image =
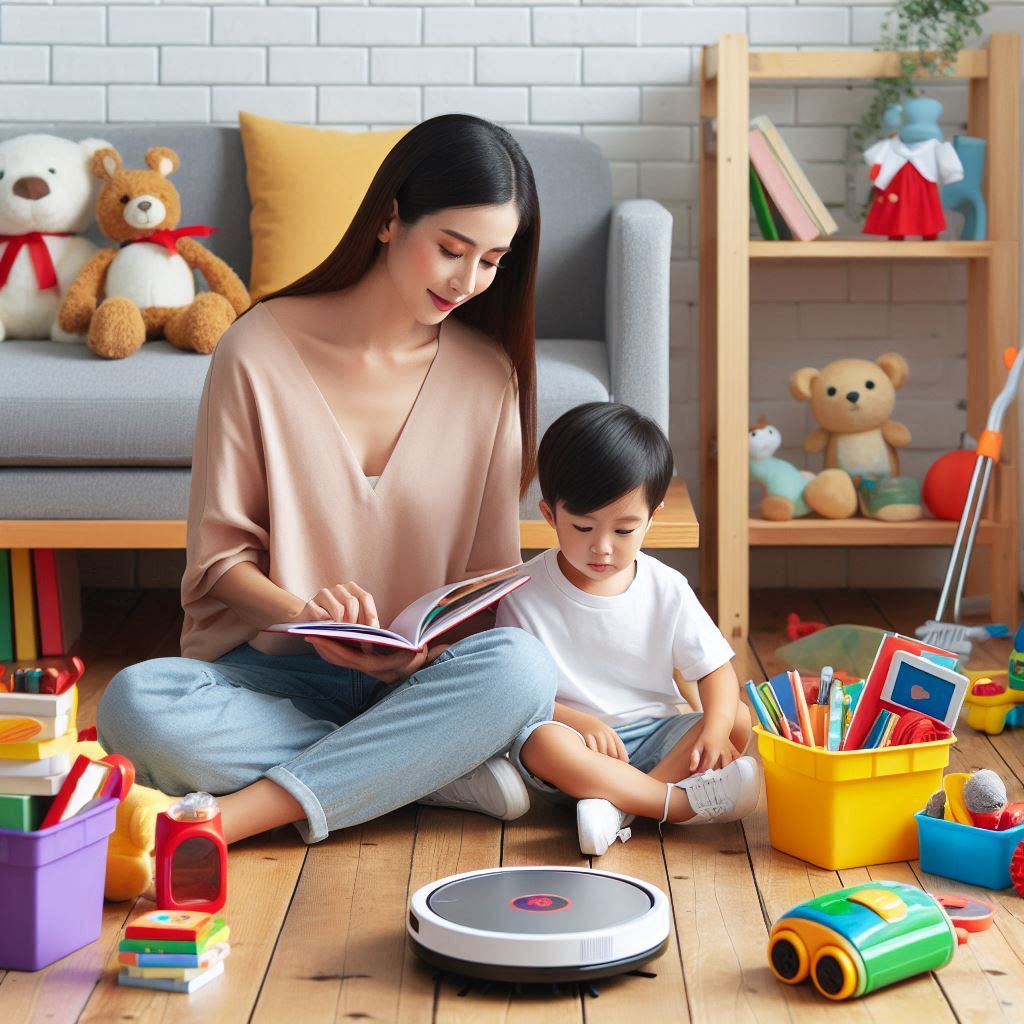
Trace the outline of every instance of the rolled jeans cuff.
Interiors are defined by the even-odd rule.
[[[518,769],[528,786],[543,794],[550,796],[561,795],[561,791],[556,787],[539,778],[531,773],[521,760],[522,748],[535,730],[543,726],[552,725],[566,729],[578,737],[582,743],[586,744],[585,738],[568,724],[551,719],[534,722],[523,729],[512,744],[508,756],[513,765]]]
[[[264,776],[283,788],[301,805],[306,816],[306,821],[297,820],[294,824],[305,844],[311,844],[321,841],[327,837],[329,833],[327,818],[319,801],[311,789],[285,767],[279,765],[268,770]]]

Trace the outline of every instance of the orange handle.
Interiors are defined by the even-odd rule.
[[[976,451],[979,456],[987,457],[991,458],[994,462],[998,462],[1001,450],[1002,436],[1000,431],[995,431],[986,429],[982,433],[977,445]]]

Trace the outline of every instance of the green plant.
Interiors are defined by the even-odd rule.
[[[874,79],[876,92],[868,109],[853,132],[853,140],[861,148],[881,135],[883,114],[889,106],[906,98],[920,94],[917,85],[922,76],[933,78],[947,77],[954,71],[958,52],[963,49],[968,41],[982,32],[979,18],[989,10],[989,4],[983,0],[896,0],[894,7],[886,14],[882,27],[882,38],[876,50],[900,52],[900,77]]]

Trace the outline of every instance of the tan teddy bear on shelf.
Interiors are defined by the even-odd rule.
[[[799,401],[807,402],[818,425],[804,440],[804,450],[812,454],[824,452],[824,468],[846,470],[857,486],[861,509],[866,516],[892,521],[915,519],[921,515],[919,489],[916,481],[900,476],[898,450],[910,444],[911,436],[906,425],[890,418],[895,406],[896,390],[902,387],[908,378],[908,364],[900,354],[889,352],[874,361],[857,358],[847,358],[834,361],[821,370],[803,367],[790,377],[790,392]]]
[[[232,268],[196,241],[194,236],[208,236],[214,229],[199,224],[175,229],[181,215],[180,195],[168,178],[181,164],[175,151],[163,147],[149,148],[144,157],[148,169],[124,169],[118,151],[110,147],[97,150],[91,162],[92,175],[103,180],[97,206],[97,221],[104,235],[120,246],[102,250],[81,270],[62,302],[58,321],[65,331],[87,335],[88,344],[100,357],[121,359],[135,352],[147,339],[165,337],[173,346],[206,354],[212,352],[225,330],[250,304],[250,295]],[[211,290],[196,294],[194,270],[201,271]]]

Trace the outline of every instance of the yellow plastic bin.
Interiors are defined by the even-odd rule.
[[[931,794],[940,788],[954,738],[878,749],[835,752],[805,746],[768,733],[758,726],[755,731],[764,768],[771,846],[823,868],[834,870],[913,859],[918,856],[918,835],[914,815],[924,807]]]

